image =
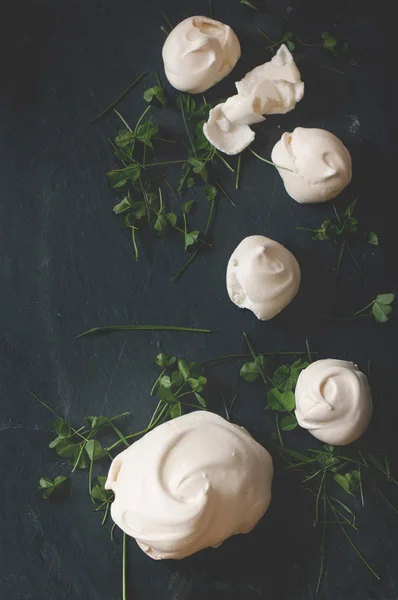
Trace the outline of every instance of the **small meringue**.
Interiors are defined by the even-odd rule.
[[[239,307],[250,309],[260,320],[269,320],[282,311],[292,300],[296,295],[300,286],[301,274],[299,265],[292,253],[282,245],[275,241],[261,235],[254,235],[245,238],[237,247],[233,253],[228,263],[226,276],[227,288],[230,299]]]

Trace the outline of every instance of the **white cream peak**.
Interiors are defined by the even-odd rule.
[[[208,121],[204,126],[204,133],[211,144],[224,153],[231,155],[238,154],[248,146],[256,137],[250,125],[264,121],[264,114],[283,114],[294,109],[296,103],[302,99],[304,92],[304,84],[301,80],[301,76],[292,56],[285,44],[281,46],[272,60],[252,70],[240,81],[235,84],[238,93],[215,107],[210,113]]]
[[[168,36],[163,47],[162,54],[164,63],[165,73],[171,85],[178,90],[195,94],[204,92],[228,75],[235,66],[241,54],[239,41],[233,30],[227,25],[204,16],[194,16],[186,19],[177,25]]]
[[[126,534],[135,538],[141,549],[153,559],[181,559],[207,547],[217,547],[233,534],[246,533],[253,529],[268,508],[271,498],[273,467],[271,456],[244,428],[230,423],[216,414],[205,411],[198,411],[174,419],[157,427],[116,457],[112,462],[105,487],[114,491],[115,499],[111,507],[111,514],[114,521]]]
[[[260,320],[269,320],[278,314],[291,302],[298,292],[301,278],[300,268],[296,259],[289,250],[277,242],[261,235],[254,235],[245,238],[237,247],[233,253],[228,263],[226,276],[227,290],[230,298],[238,307],[250,309]]]
[[[346,445],[358,439],[366,430],[371,419],[373,409],[372,404],[371,392],[366,375],[352,362],[334,359],[325,359],[314,362],[300,373],[295,391],[296,401],[296,417],[299,425],[308,430],[315,438],[332,445]]]
[[[297,127],[292,133],[284,133],[273,149],[271,157],[273,162],[283,168],[278,169],[288,194],[299,203],[313,203],[324,202],[334,198],[350,183],[352,176],[352,163],[350,153],[338,137],[328,131],[322,129]]]

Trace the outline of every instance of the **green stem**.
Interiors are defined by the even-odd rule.
[[[340,249],[338,259],[336,267],[336,275],[340,274],[339,273],[339,270],[343,256],[346,244],[346,240],[343,240]]]
[[[115,109],[114,110],[115,114],[117,115],[130,132],[134,134],[134,132],[124,118],[120,113],[120,112]]]
[[[337,513],[342,518],[345,523],[356,531],[358,531],[358,529],[355,524],[355,514],[350,511],[351,516],[352,514],[353,521],[351,522],[340,510],[333,506],[332,501],[331,503],[328,496],[327,500],[330,507],[334,509]],[[338,503],[343,506],[346,511],[348,507],[346,507],[342,502],[335,498],[331,497],[334,501]]]
[[[374,570],[367,561],[360,551],[347,532],[342,524],[339,524],[345,536],[353,549],[365,565],[375,577],[376,579],[380,580],[380,578]],[[332,507],[333,512],[335,512],[335,510],[333,506]]]
[[[184,211],[183,215],[184,229],[183,231],[185,239],[186,241],[187,231],[187,224],[186,215]],[[185,241],[185,251],[187,248],[186,242]]]
[[[357,466],[359,474],[359,485],[362,508],[363,507],[365,506],[364,499],[363,488],[362,481],[361,466],[361,465],[358,461]]]
[[[232,410],[236,400],[238,394],[236,392],[232,399],[228,408],[223,394],[221,391],[221,396],[222,398],[225,411],[226,415],[226,419],[230,422],[231,422],[231,416],[230,414]]]
[[[398,485],[398,481],[391,476],[391,473],[387,472],[378,460],[371,454],[369,454],[369,461],[378,469],[385,475],[386,475],[389,481],[391,481],[397,485]]]
[[[298,43],[302,45],[302,46],[309,47],[325,48],[324,46],[320,44],[316,44],[306,43],[302,41],[298,38],[297,39]]]
[[[154,163],[146,164],[145,167],[155,167],[165,165],[173,164],[177,164],[186,163],[187,161],[182,159],[180,160],[166,161],[162,162],[158,162]]]
[[[136,238],[136,231],[138,231],[138,228],[134,226],[131,227],[132,235],[132,239],[134,250],[136,261],[138,261],[139,257],[139,253]]]
[[[206,226],[204,232],[204,236],[207,236],[211,225],[213,220],[214,214],[215,203],[215,199],[213,198],[210,202],[210,207],[207,221]]]
[[[209,0],[208,5],[209,3],[209,15],[212,20],[214,18],[213,13],[213,9],[211,0]]]
[[[229,170],[234,173],[235,171],[233,168],[226,160],[218,150],[215,150],[215,154],[228,169]]]
[[[308,360],[311,364],[312,360],[311,353],[308,340],[307,338],[305,341],[306,342],[306,346],[308,358]]]
[[[88,480],[89,494],[91,498],[92,486],[92,478],[93,462],[93,458],[90,459],[90,464]],[[94,502],[93,498],[92,501],[93,502]]]
[[[249,349],[252,357],[258,368],[260,375],[263,380],[264,384],[270,384],[274,386],[273,380],[271,378],[265,371],[263,371],[261,364],[258,359],[258,357],[254,351],[253,347],[246,333],[244,332],[243,331],[243,335]]]
[[[153,386],[150,392],[150,396],[153,396],[155,389],[160,380],[164,374],[167,370],[165,367],[161,372],[160,374],[153,385]]]
[[[369,474],[369,478],[371,482],[374,489],[387,504],[396,514],[398,514],[398,510],[388,499],[381,491],[371,476]]]
[[[81,447],[79,453],[77,457],[74,465],[72,469],[72,474],[76,470],[82,454],[85,446],[85,443],[81,443]]]
[[[152,232],[151,212],[150,203],[149,204],[147,193],[142,182],[142,180],[140,176],[139,178],[139,182],[142,194],[144,199],[146,211],[148,226],[149,226],[149,230]]]
[[[133,132],[136,137],[138,129],[138,128],[143,119],[148,112],[152,107],[149,105],[144,111],[138,120],[135,126],[134,132]]]
[[[295,172],[293,170],[276,164],[262,157],[255,152],[250,148],[249,149],[249,150],[255,157],[264,162],[268,164],[273,166],[278,169],[283,169],[293,173]]]
[[[174,326],[150,325],[136,325],[118,326],[114,326],[110,325],[110,326],[95,327],[84,332],[78,335],[75,339],[78,339],[86,335],[99,332],[112,331],[134,331],[138,330],[159,331],[181,331],[188,332],[207,333],[211,333],[211,330],[205,329]]]
[[[229,201],[234,207],[236,206],[232,199],[226,191],[221,185],[222,184],[217,184],[219,188],[221,191]]]
[[[166,143],[169,143],[175,144],[179,143],[175,140],[171,140],[160,137],[156,138],[160,141],[162,141]]]
[[[104,516],[102,520],[101,525],[104,525],[107,519],[109,512],[109,508],[110,504],[108,501],[106,504],[106,508]]]
[[[340,321],[346,321],[355,320],[355,317],[335,317],[325,316],[321,316],[320,318],[325,320]]]
[[[209,243],[204,240],[203,240],[199,238],[197,241],[200,243],[201,243],[210,247],[212,247],[212,244]],[[179,227],[175,225],[174,224],[173,228],[181,233],[184,233],[185,235],[185,231]]]
[[[187,167],[183,176],[180,181],[180,183],[177,189],[178,194],[179,193],[184,185],[187,177],[190,171],[190,167]]]
[[[333,204],[333,209],[337,220],[340,225],[341,223],[341,219],[336,207],[334,203]]]
[[[208,360],[201,363],[210,367],[215,367],[221,364],[235,360],[243,358],[248,358],[252,356],[251,354],[244,353],[242,354],[234,354],[217,357]],[[299,356],[306,355],[306,352],[292,352],[261,352],[257,353],[257,356]],[[317,352],[312,352],[313,355],[318,354]],[[214,362],[216,364],[210,364]]]
[[[29,389],[28,390],[29,392],[36,400],[38,402],[44,407],[48,410],[59,419],[60,419],[64,420],[60,416],[55,410],[42,400],[39,397],[39,396]]]
[[[315,511],[315,521],[314,525],[315,527],[318,523],[319,519],[319,500],[323,485],[325,484],[326,472],[325,470],[322,475],[321,480],[317,494],[316,498]],[[324,514],[324,518],[326,518],[325,516]]]
[[[321,558],[316,589],[316,593],[318,593],[320,589],[321,582],[324,571],[325,544],[326,542],[326,528],[327,514],[326,493],[326,479],[324,482],[324,491],[323,498],[324,502],[323,505],[324,515],[323,528],[322,537]]]
[[[195,149],[191,135],[186,121],[185,114],[183,107],[182,102],[181,103],[180,108],[185,128],[189,141],[193,153],[196,157],[196,149]]]
[[[240,189],[239,188],[240,179],[241,161],[242,154],[240,153],[238,157],[237,168],[236,178],[235,185],[236,190]]]
[[[278,438],[280,444],[282,448],[284,448],[284,444],[280,429],[279,424],[279,416],[278,412],[275,412],[276,422],[276,426]]]
[[[300,59],[312,65],[341,75],[346,75],[346,73],[338,69],[331,68],[327,66],[322,64],[316,63],[308,59],[307,57],[301,56]]]
[[[257,30],[260,34],[261,35],[268,41],[272,43],[275,43],[275,40],[274,40],[265,33],[262,29],[258,28],[257,29]]]
[[[346,73],[338,69],[332,68],[322,64],[319,64],[313,63],[314,65],[326,70],[342,75],[346,75]]]
[[[369,308],[375,303],[375,300],[372,300],[370,303],[363,308],[359,310],[353,314],[354,317],[364,312]]]
[[[169,409],[168,404],[161,400],[158,404],[154,413],[147,427],[145,432],[147,432],[151,430],[157,426],[167,415],[168,407]]]
[[[115,432],[119,437],[120,441],[128,448],[130,446],[125,437],[119,429],[111,422],[110,423],[111,427],[113,428]]]
[[[163,10],[160,10],[160,12],[164,19],[167,25],[169,26],[170,30],[174,29],[173,28],[173,26],[171,22],[166,14]]]
[[[174,281],[178,279],[184,272],[189,266],[193,261],[199,252],[199,250],[195,250],[191,255],[190,257],[180,270],[170,279],[170,281]]]
[[[104,501],[97,507],[95,509],[96,512],[100,511],[103,507],[111,502],[112,501],[108,499]]]
[[[347,248],[352,259],[357,268],[365,283],[367,283],[367,279],[362,270],[353,253],[351,247],[349,243],[347,241]]]
[[[282,38],[282,39],[270,45],[265,47],[266,51],[267,50],[274,48],[276,46],[282,44],[285,40],[286,42],[285,38]]]
[[[113,102],[103,111],[90,121],[89,122],[90,125],[94,123],[104,116],[116,106],[123,98],[143,77],[147,75],[147,72],[144,72],[136,78],[122,93],[117,99]]]

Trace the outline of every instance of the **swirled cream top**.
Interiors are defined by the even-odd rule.
[[[171,85],[175,88],[184,92],[201,93],[213,86],[231,72],[241,55],[239,40],[234,32],[229,26],[204,16],[194,16],[186,19],[177,25],[168,36],[164,44],[162,54],[164,63],[165,73]]]
[[[111,507],[112,518],[123,531],[135,538],[142,550],[154,559],[181,559],[209,546],[217,546],[234,534],[249,532],[264,514],[270,504],[273,469],[271,455],[243,428],[232,424],[216,414],[205,411],[198,411],[174,419],[157,427],[116,457],[112,463],[105,488],[114,490],[115,499]]]
[[[366,375],[360,371],[354,363],[346,361],[333,359],[327,359],[314,362],[301,372],[297,382],[295,393],[296,399],[296,417],[300,426],[309,430],[312,435],[322,441],[332,445],[346,445],[358,439],[368,427],[372,413],[372,403],[371,392]]]
[[[313,203],[324,202],[334,198],[350,183],[352,176],[352,163],[350,153],[339,138],[330,132],[322,129],[297,127],[292,133],[284,133],[273,149],[271,157],[273,162],[284,168],[278,169],[288,194],[299,203]]]
[[[260,320],[268,320],[274,317],[286,307],[296,295],[300,285],[301,275],[299,264],[291,252],[278,242],[257,234],[246,238],[238,245],[228,262],[226,280],[229,297],[237,306],[251,310]]]

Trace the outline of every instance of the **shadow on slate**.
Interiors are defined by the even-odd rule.
[[[218,550],[208,549],[186,559],[181,563],[169,561],[170,571],[183,573],[185,578],[191,582],[191,591],[185,600],[200,600],[204,597],[216,600],[249,600],[257,598],[271,598],[275,600],[286,597],[293,591],[295,583],[294,577],[285,578],[284,573],[300,572],[300,565],[305,564],[309,555],[313,555],[319,545],[318,531],[311,527],[312,516],[308,512],[308,503],[298,487],[285,479],[277,476],[274,481],[272,502],[266,514],[250,535],[237,535],[226,541]]]

